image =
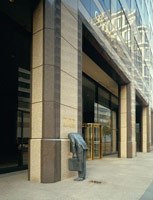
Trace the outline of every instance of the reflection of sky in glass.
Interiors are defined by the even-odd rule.
[[[100,15],[101,14],[98,8],[94,2],[92,0],[91,2],[91,17],[93,18]]]

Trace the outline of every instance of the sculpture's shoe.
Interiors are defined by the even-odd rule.
[[[74,181],[83,181],[85,179],[83,178],[77,177],[79,178],[75,178]]]

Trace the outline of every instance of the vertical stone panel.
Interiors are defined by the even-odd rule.
[[[148,108],[144,106],[143,105],[142,112],[142,152],[147,152],[147,124],[148,126],[147,119],[147,113],[148,111],[147,110]]]
[[[30,180],[38,182],[41,182],[41,140],[39,139],[31,139],[30,142],[30,164],[29,169],[30,167],[29,172],[30,170],[29,176]]]
[[[78,17],[78,0],[73,1],[71,0],[62,0],[63,5],[67,8],[72,15],[77,19]]]
[[[43,29],[43,13],[44,15],[43,10],[43,0],[39,0],[41,1],[37,1],[37,4],[36,2],[34,6],[33,19],[33,34]]]
[[[120,157],[125,157],[131,158],[136,156],[136,118],[135,120],[136,115],[135,106],[136,102],[135,95],[135,89],[132,83],[130,83],[127,85],[121,86],[120,95]]]
[[[81,133],[82,135],[82,22],[79,16],[78,19],[78,133]]]
[[[78,50],[74,48],[71,44],[62,37],[61,40],[61,70],[65,72],[75,78],[78,79],[78,66],[77,68],[78,64]]]
[[[127,85],[127,156],[128,158],[132,158],[136,156],[136,97],[135,88],[133,84],[131,83]]]
[[[123,85],[122,87],[121,85],[120,92],[120,157],[122,158],[126,158],[127,156],[127,85]]]
[[[43,64],[43,30],[41,30],[33,34],[33,38],[32,49],[32,68],[39,67],[37,66],[42,66]]]
[[[55,9],[56,6],[55,1],[57,0],[45,0],[44,3],[44,22],[43,27],[47,29],[54,29],[55,27],[55,12],[56,14]]]
[[[61,95],[61,104],[64,105],[77,109],[78,107],[77,102],[78,104],[77,100],[78,96],[77,92],[78,94],[78,87],[77,89],[78,83],[77,85],[78,80],[72,77],[66,73],[62,71],[61,72],[61,93],[60,91]],[[62,64],[62,61],[61,62]]]
[[[76,49],[78,49],[78,19],[75,18],[69,11],[63,3],[62,2],[61,11],[61,36],[67,41]]]
[[[43,66],[38,66],[40,67],[37,67],[33,69],[32,70],[32,92],[33,90],[32,95],[32,103],[41,102],[42,102],[42,98],[43,82]]]
[[[153,111],[151,109],[151,148],[153,145]]]
[[[74,14],[77,13],[77,1],[74,2],[70,1],[62,1],[61,6],[61,77],[60,104],[61,102],[60,111],[60,121],[61,125],[60,127],[61,149],[62,150],[61,157],[61,178],[63,179],[74,175],[74,173],[70,172],[68,168],[68,158],[70,155],[70,151],[68,139],[66,140],[68,141],[62,140],[68,138],[68,134],[71,132],[78,132],[78,92],[80,88],[78,77],[78,68],[79,64],[78,57],[78,16]],[[74,9],[72,5],[76,4]],[[75,9],[75,12],[72,11]]]
[[[69,107],[64,105],[61,105],[60,111],[61,109],[60,118],[60,138],[68,138],[68,133],[75,132],[77,132],[77,112],[78,110],[74,108]]]
[[[33,33],[32,54],[32,97],[31,104],[32,102],[31,109],[31,139],[29,143],[30,145],[30,151],[29,174],[29,178],[32,182],[33,181],[41,182],[41,141],[43,134],[42,129],[43,131],[43,13],[44,15],[43,8],[43,0],[41,0],[36,3],[35,1],[33,16]]]
[[[113,152],[116,152],[116,112],[112,111],[112,132],[113,144],[113,148],[112,146]]]
[[[61,145],[61,141],[59,140],[51,140],[45,139],[41,141],[41,161],[41,182],[44,183],[49,183],[56,182],[60,180],[61,180]]]
[[[151,148],[151,110],[150,106],[148,106],[147,113],[147,123],[148,121],[147,126],[147,152],[150,152]]]
[[[42,138],[42,126],[43,126],[42,122],[43,114],[42,115],[43,110],[42,112],[43,107],[42,102],[38,102],[40,103],[33,103],[31,107],[31,138],[34,138],[32,139],[37,138],[35,139],[39,138],[38,139]]]

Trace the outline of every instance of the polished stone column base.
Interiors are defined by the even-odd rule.
[[[72,177],[76,175],[77,174],[68,170],[68,159],[72,156],[70,152],[70,147],[69,140],[67,139],[31,139],[30,142],[30,159],[29,178],[32,181],[43,183],[51,183],[59,181],[68,178]]]
[[[60,140],[40,139],[31,139],[30,142],[30,160],[29,177],[31,181],[34,181],[44,183],[49,183],[56,182],[61,180],[61,142]]]

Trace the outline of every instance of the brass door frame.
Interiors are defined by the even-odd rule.
[[[89,158],[87,155],[87,159],[88,160],[100,159],[103,158],[103,151],[102,147],[103,149],[102,140],[103,128],[101,124],[97,123],[84,123],[83,126],[86,130],[85,133],[85,140],[87,144],[88,148],[89,149],[87,152],[87,154],[88,156],[89,155],[89,150],[90,150],[89,148],[89,141],[91,141],[91,155]],[[94,142],[95,134],[95,128],[100,128],[98,129],[99,135],[99,142],[100,140],[99,149],[99,156],[97,157],[94,156],[94,148],[95,140]],[[91,140],[89,137],[89,130],[91,130]]]

